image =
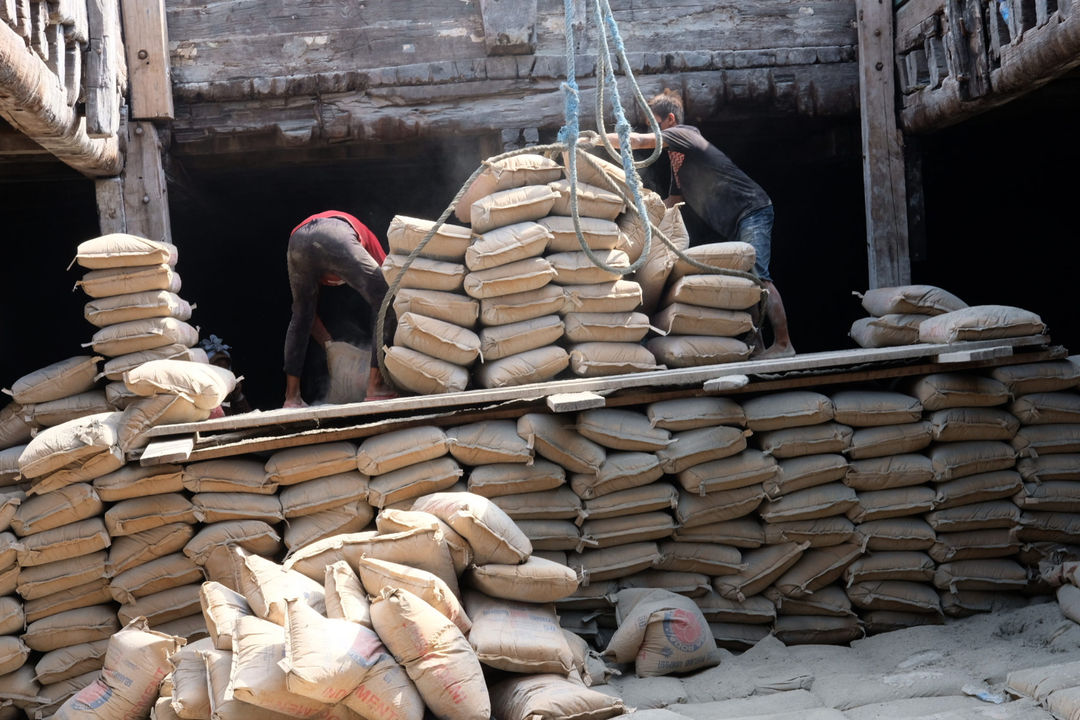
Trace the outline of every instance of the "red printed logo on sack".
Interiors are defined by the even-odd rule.
[[[696,616],[686,610],[678,609],[665,611],[662,624],[665,636],[672,645],[683,652],[693,652],[701,648],[705,639],[704,629]]]
[[[113,690],[99,679],[76,694],[72,700],[72,707],[76,710],[94,710],[103,706],[112,698]]]

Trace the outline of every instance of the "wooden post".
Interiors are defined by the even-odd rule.
[[[170,119],[174,118],[164,0],[121,0],[121,10],[124,40],[130,84],[131,118],[137,120]]]
[[[125,232],[158,241],[171,242],[171,234],[166,181],[162,160],[162,148],[157,131],[152,123],[145,121],[127,122],[127,142],[125,166],[121,174]],[[99,205],[99,216],[103,213]]]
[[[869,284],[871,288],[910,284],[910,275],[905,178],[902,138],[897,128],[895,91],[893,21],[893,3],[887,0],[857,0],[859,70],[860,74],[860,110],[862,131],[864,198],[867,233]]]
[[[95,188],[99,219],[99,227],[102,235],[116,233],[126,232],[127,225],[124,205],[123,190],[123,180],[119,177],[95,180]]]
[[[0,0],[0,22],[4,22],[13,26],[18,22],[18,13],[15,0]]]
[[[106,137],[117,133],[120,125],[120,109],[123,93],[120,84],[122,57],[120,50],[120,32],[117,0],[87,0],[87,18],[88,48],[86,56],[85,89],[86,120],[87,134],[92,137]]]
[[[485,48],[488,55],[517,55],[534,53],[536,48],[537,0],[478,0],[483,23]]]

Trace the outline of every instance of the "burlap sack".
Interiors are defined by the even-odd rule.
[[[547,250],[551,235],[543,225],[529,221],[502,226],[484,233],[476,238],[466,250],[464,260],[466,265],[470,271],[478,271],[541,255]]]
[[[745,310],[754,306],[761,300],[762,288],[756,281],[747,278],[716,274],[690,274],[668,285],[668,289],[659,304],[661,307],[676,303],[731,310]]]
[[[934,440],[940,442],[953,442],[987,440],[1011,440],[1016,434],[1020,426],[1020,420],[1008,411],[997,408],[952,408],[936,411],[928,416]]]
[[[430,234],[429,238],[418,256],[438,260],[461,263],[464,258],[466,251],[473,239],[471,229],[447,223],[443,223],[435,230],[436,221],[400,215],[394,215],[387,230],[387,242],[391,253],[407,256]]]
[[[1021,544],[1013,528],[992,528],[992,529],[945,533],[938,533],[936,542],[927,552],[933,560],[939,563],[983,558],[1004,557],[1014,555],[1021,549]]]
[[[858,491],[869,491],[920,485],[930,482],[934,479],[934,471],[932,461],[924,454],[913,453],[886,456],[868,459],[850,461],[843,483]]]
[[[563,313],[576,312],[631,312],[640,308],[642,300],[642,289],[639,283],[628,280],[618,280],[608,283],[563,286],[565,301]]]
[[[466,369],[452,363],[420,353],[405,347],[396,346],[385,348],[384,362],[393,381],[397,385],[418,394],[435,394],[464,391],[469,381],[469,374]]]
[[[393,299],[392,306],[397,317],[409,312],[453,323],[462,327],[472,328],[476,323],[479,313],[480,305],[476,300],[458,293],[414,288],[399,288]]]
[[[1010,399],[1007,387],[1001,382],[992,378],[971,373],[955,372],[951,373],[933,373],[925,376],[913,378],[901,384],[904,392],[918,398],[926,411],[934,411],[948,408],[971,407],[990,407],[1007,403]]]
[[[462,222],[470,222],[473,203],[497,191],[533,185],[542,186],[559,179],[562,175],[562,167],[554,160],[535,153],[524,153],[497,160],[488,159],[483,162],[479,173],[457,202],[454,209],[455,216]]]
[[[583,720],[602,720],[622,715],[626,708],[621,700],[583,686],[555,674],[541,674],[520,677],[514,676],[502,680],[492,688],[492,706],[497,717],[507,720],[556,720],[560,718],[579,718]]]
[[[361,582],[370,597],[377,595],[385,589],[401,589],[409,592],[421,599],[437,610],[460,629],[463,634],[469,633],[472,623],[454,592],[443,580],[429,572],[397,563],[383,561],[372,558],[361,557],[357,564],[357,569]]]
[[[928,550],[936,540],[935,530],[926,520],[910,517],[871,521],[856,526],[856,539],[869,551],[916,550]]]
[[[865,555],[855,560],[844,571],[843,576],[847,585],[862,582],[888,580],[899,580],[915,582],[932,582],[935,568],[935,561],[927,553],[912,551],[887,551]]]
[[[460,576],[473,562],[473,554],[468,542],[445,522],[430,513],[407,510],[383,508],[375,519],[379,534],[390,534],[425,528],[430,531],[437,531],[436,542],[445,546],[451,558],[455,574]]]
[[[109,580],[108,588],[112,598],[117,602],[123,604],[130,604],[139,598],[176,587],[192,584],[200,584],[205,579],[202,569],[189,558],[181,553],[173,553],[120,573]]]
[[[186,301],[174,293],[164,290],[154,290],[91,300],[84,307],[84,318],[93,325],[100,328],[119,323],[156,317],[172,317],[186,322],[191,318],[192,306]]]
[[[855,526],[846,516],[836,515],[827,517],[796,521],[764,524],[764,544],[775,544],[787,542],[807,542],[811,548],[828,547],[842,544],[856,539]]]
[[[178,248],[169,242],[157,241],[127,233],[109,233],[78,243],[74,260],[79,266],[88,269],[96,269],[118,267],[132,267],[161,264],[175,265],[178,257]]]
[[[93,486],[87,483],[76,483],[46,494],[19,501],[10,520],[10,527],[18,537],[22,537],[52,529],[101,514],[104,506]]]
[[[615,248],[620,238],[620,229],[614,221],[582,216],[577,220],[587,246],[593,250],[609,250]],[[548,252],[562,252],[583,250],[576,231],[573,218],[566,216],[552,215],[536,221],[545,227],[552,236],[548,244]]]
[[[431,513],[449,525],[468,542],[472,549],[476,566],[491,563],[510,564],[519,564],[527,559],[532,549],[529,542],[506,513],[488,499],[466,493],[441,492],[422,497],[414,502],[411,510]]]
[[[479,356],[481,345],[480,337],[470,330],[453,323],[408,312],[398,316],[394,344],[406,347],[429,356],[436,357],[457,365],[468,366]]]
[[[285,486],[347,471],[356,468],[356,445],[348,441],[340,441],[278,450],[272,453],[265,463],[264,468],[269,480],[279,486]]]
[[[920,314],[893,313],[878,317],[871,316],[859,318],[853,322],[848,334],[861,348],[873,348],[908,345],[919,343],[918,326],[928,316]]]
[[[752,450],[747,453],[755,453],[762,459],[757,462],[765,468],[771,462],[776,469],[763,478],[763,488],[767,496],[774,499],[796,491],[836,481],[841,481],[846,477],[849,463],[841,454],[823,454],[798,457],[783,460],[778,463],[771,457]]]
[[[493,361],[553,344],[563,336],[564,326],[562,319],[557,315],[548,315],[532,319],[484,328],[480,331],[478,339],[478,353],[485,363]]]
[[[807,548],[808,543],[789,543],[767,546],[743,552],[743,561],[746,568],[739,573],[715,577],[713,581],[714,589],[721,595],[729,600],[742,601],[760,593],[796,563]]]
[[[930,343],[951,343],[959,341],[974,341],[1044,334],[1046,330],[1046,325],[1037,314],[1017,307],[998,305],[979,305],[956,310],[927,319],[919,327],[919,342]]]
[[[857,493],[858,503],[847,510],[846,514],[855,524],[890,518],[920,515],[933,509],[936,495],[932,488],[924,487],[905,487]]]
[[[645,345],[659,363],[673,368],[702,366],[736,362],[741,362],[749,357],[751,349],[744,341],[735,338],[700,335],[668,335],[670,336],[648,338]]]
[[[557,272],[548,261],[541,257],[533,257],[486,269],[470,272],[463,278],[463,288],[468,295],[479,300],[521,293],[538,289],[545,286],[555,278]]]
[[[635,662],[635,673],[641,677],[650,677],[684,672],[714,665],[721,660],[701,609],[690,599],[664,590],[633,589],[620,591],[618,595],[617,615],[619,625],[603,653],[618,662]]]
[[[575,251],[552,253],[545,256],[555,272],[554,283],[565,286],[583,285],[613,282],[622,278],[631,264],[628,255],[620,250],[592,251],[592,257],[584,251]]]
[[[548,346],[511,355],[480,366],[476,373],[476,378],[480,385],[486,388],[503,388],[547,381],[553,378],[567,368],[570,362],[570,356],[562,347]]]
[[[870,289],[864,294],[854,293],[860,298],[863,308],[872,315],[881,316],[892,313],[907,313],[933,316],[967,307],[967,304],[951,293],[935,286],[924,285],[904,285]]]
[[[779,459],[792,458],[807,455],[844,452],[850,448],[854,432],[851,427],[833,422],[825,422],[819,424],[754,433],[751,442],[765,453]]]
[[[580,522],[585,514],[581,499],[569,488],[561,487],[552,490],[517,494],[499,495],[491,498],[491,502],[502,510],[514,521],[529,519],[539,520],[548,519],[571,519]]]
[[[565,302],[565,296],[562,288],[551,283],[532,290],[485,298],[479,301],[471,300],[479,305],[479,317],[484,326],[496,326],[525,321],[552,314],[562,312]]]
[[[182,285],[181,277],[169,263],[128,267],[103,268],[87,272],[74,284],[91,298],[98,298],[154,290],[164,290],[178,294]]]
[[[576,213],[583,217],[599,218],[605,220],[614,220],[625,210],[625,202],[620,194],[612,191],[603,186],[593,185],[584,181],[579,177],[576,183]],[[574,204],[571,197],[571,184],[569,179],[550,182],[547,186],[557,192],[558,196],[550,209],[551,215],[570,216],[574,214]]]
[[[207,581],[200,585],[200,606],[211,641],[215,647],[221,650],[231,650],[233,634],[238,616],[252,615],[252,610],[243,595],[215,581]]]
[[[544,603],[555,602],[573,594],[579,586],[579,580],[573,570],[563,565],[534,556],[524,563],[517,565],[488,564],[471,568],[467,576],[468,583],[484,594],[491,597],[522,602]]]
[[[1020,396],[1009,405],[1009,412],[1021,423],[1025,425],[1080,422],[1080,394],[1072,392],[1058,392],[1037,392]]]
[[[619,491],[650,484],[661,477],[663,473],[659,460],[654,453],[640,452],[616,452],[607,454],[596,473],[574,473],[570,479],[570,487],[580,497],[587,500]]]
[[[413,259],[406,270],[405,265],[408,255],[389,253],[381,266],[382,274],[388,285],[398,281],[398,287],[458,293],[462,289],[467,270],[463,264],[442,261],[419,257]]]
[[[20,377],[11,386],[10,393],[18,405],[26,405],[57,400],[94,389],[100,356],[80,355],[56,362]]]
[[[546,672],[568,674],[574,667],[572,654],[561,629],[553,605],[536,602],[522,602],[503,599],[496,600],[472,589],[465,594],[466,609],[474,620],[472,629],[467,636],[478,660],[483,664],[499,670],[532,674]]]

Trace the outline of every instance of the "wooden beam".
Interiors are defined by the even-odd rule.
[[[16,131],[5,123],[0,123],[0,156],[39,155],[49,155],[48,151],[20,132]]]
[[[99,227],[102,235],[125,232],[127,225],[124,204],[123,181],[120,177],[95,180],[95,189],[99,220]]]
[[[157,131],[152,123],[147,121],[134,121],[127,124],[127,156],[122,175],[125,232],[158,241],[171,242],[171,229],[169,215],[166,178],[163,169],[162,148]]]
[[[16,0],[0,0],[0,21],[14,26],[18,21],[18,13]]]
[[[0,24],[0,114],[12,125],[72,168],[90,177],[111,176],[119,173],[122,162],[117,136],[100,139],[91,138],[87,134],[82,120],[67,102],[67,93],[59,78],[52,74],[41,59],[27,49],[23,38],[6,24]]]
[[[87,0],[88,47],[86,57],[85,88],[87,133],[92,137],[108,137],[117,133],[120,125],[120,109],[123,97],[123,87],[121,81],[121,68],[124,64],[122,48],[117,0]]]
[[[480,0],[479,5],[483,23],[485,48],[488,56],[505,55],[521,55],[534,54],[536,46],[537,0]]]
[[[869,282],[871,288],[910,284],[911,275],[908,241],[906,189],[902,139],[897,128],[895,100],[895,74],[893,44],[893,4],[885,0],[857,0],[860,110],[862,130],[864,197],[866,223]]]
[[[129,72],[131,117],[136,120],[154,120],[173,119],[174,113],[164,0],[121,0],[121,11],[123,23],[123,34]]]

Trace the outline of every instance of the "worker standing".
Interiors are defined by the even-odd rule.
[[[295,227],[290,235],[287,254],[288,273],[292,297],[292,313],[285,340],[284,361],[286,384],[284,408],[306,407],[307,403],[302,399],[300,377],[303,371],[309,336],[325,348],[333,339],[316,312],[321,286],[347,285],[361,295],[371,308],[372,329],[376,326],[377,317],[388,287],[380,269],[386,254],[375,234],[355,217],[340,211],[330,210],[310,216]],[[372,364],[365,399],[384,399],[396,395],[383,380],[377,366]],[[380,340],[372,336],[372,345]]]
[[[756,252],[755,271],[767,290],[765,312],[772,329],[773,344],[764,350],[759,328],[753,357],[760,359],[793,356],[795,352],[790,338],[785,308],[769,272],[774,209],[769,195],[725,154],[704,138],[696,127],[684,124],[684,109],[680,95],[668,89],[649,100],[649,106],[662,132],[663,145],[669,156],[671,168],[671,183],[665,203],[669,208],[683,201],[716,233],[725,239],[745,242],[753,246]],[[652,149],[657,144],[654,133],[630,133],[631,149]],[[608,134],[609,142],[617,146],[619,141],[617,133]]]

